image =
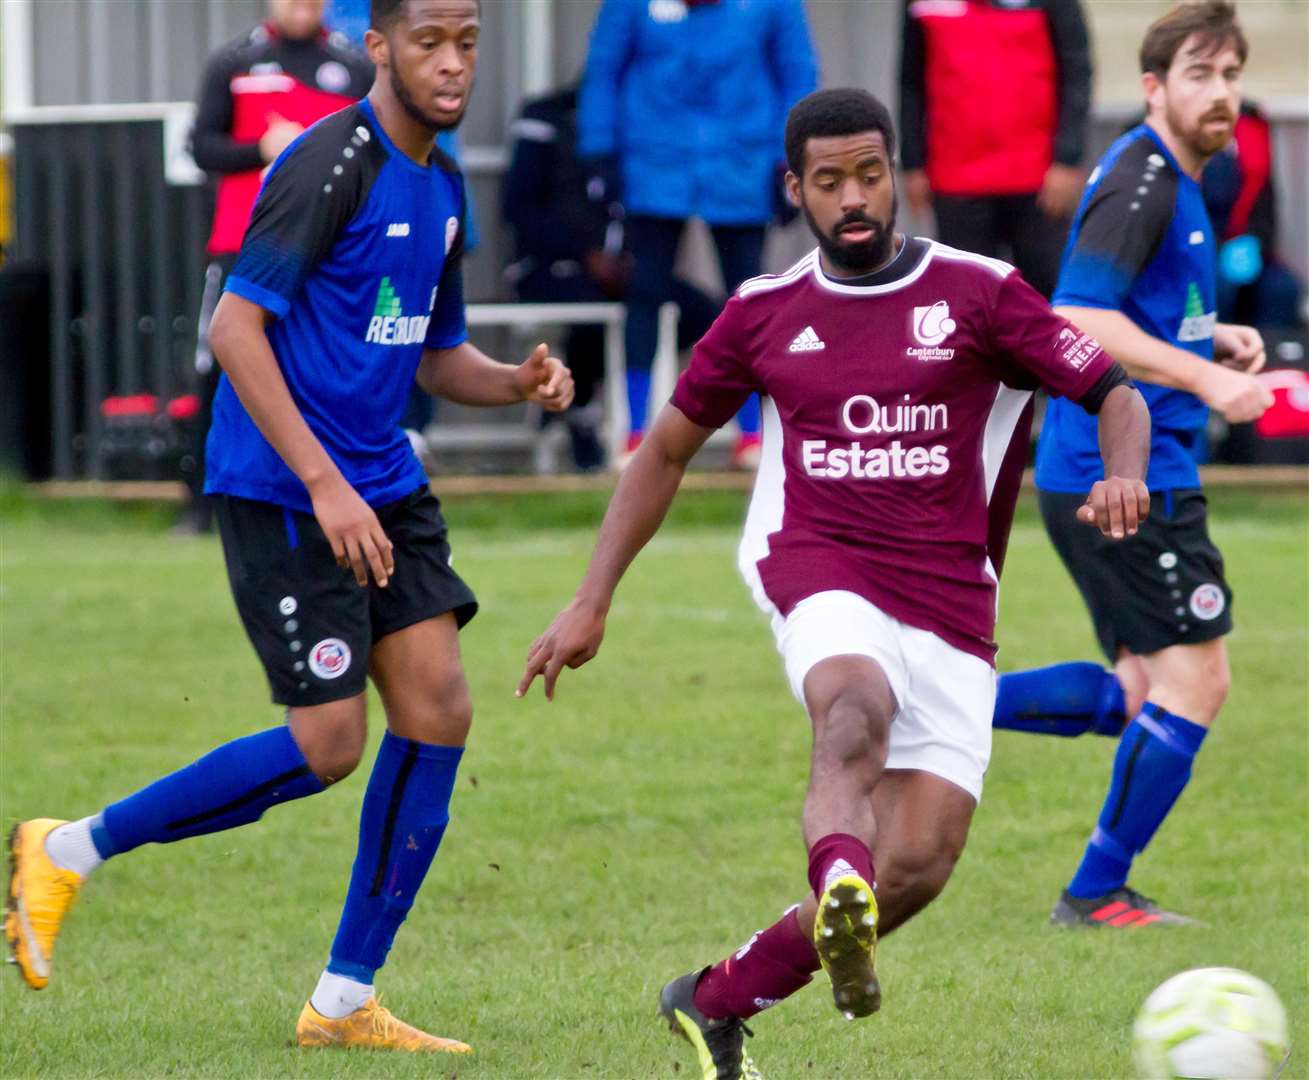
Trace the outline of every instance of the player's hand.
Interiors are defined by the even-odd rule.
[[[929,212],[932,202],[932,195],[931,186],[924,169],[909,170],[904,175],[906,200],[912,212],[919,217],[924,216]]]
[[[379,587],[386,587],[395,568],[392,544],[386,536],[374,511],[343,478],[338,476],[324,486],[310,492],[314,514],[329,542],[338,565],[352,570],[359,586],[367,586],[370,573]]]
[[[554,620],[546,631],[533,644],[529,652],[525,669],[516,691],[516,697],[524,696],[538,675],[543,677],[546,700],[553,700],[556,681],[563,667],[576,668],[594,658],[600,648],[605,628],[605,613],[575,599]]]
[[[1215,327],[1214,340],[1215,358],[1226,367],[1252,375],[1262,370],[1266,362],[1266,353],[1264,343],[1259,331],[1252,327],[1232,324],[1219,324]]]
[[[1084,186],[1084,175],[1078,167],[1054,163],[1048,168],[1037,196],[1037,205],[1050,219],[1063,220],[1070,218],[1075,211]]]
[[[566,410],[573,400],[575,389],[571,371],[558,359],[549,355],[547,344],[540,343],[527,360],[516,369],[515,377],[524,399],[542,405],[547,411],[558,412]]]
[[[1094,483],[1084,505],[1078,508],[1077,518],[1080,522],[1097,527],[1103,535],[1118,540],[1135,535],[1141,522],[1148,516],[1150,503],[1148,488],[1143,481],[1112,477]]]
[[[1205,365],[1203,378],[1197,390],[1198,396],[1209,406],[1222,414],[1229,423],[1249,422],[1259,418],[1273,403],[1272,392],[1253,375],[1244,371],[1237,371],[1217,363]]]
[[[286,119],[275,113],[269,115],[269,126],[259,141],[260,155],[267,164],[273,162],[291,142],[306,129],[300,124]]]

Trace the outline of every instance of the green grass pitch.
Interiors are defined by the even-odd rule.
[[[274,809],[258,825],[177,845],[147,848],[105,866],[84,892],[60,941],[51,988],[33,994],[7,969],[0,984],[0,1077],[640,1077],[692,1075],[690,1050],[654,1021],[656,992],[669,977],[721,957],[801,895],[806,874],[797,818],[807,770],[807,721],[787,691],[769,633],[733,569],[741,496],[688,494],[622,586],[600,657],[582,672],[565,672],[555,705],[512,697],[528,644],[571,593],[588,555],[603,495],[457,500],[447,505],[457,566],[479,592],[484,610],[462,639],[478,712],[444,847],[378,984],[400,1017],[476,1045],[471,1060],[302,1052],[289,1046],[295,1018],[325,959],[347,880],[367,766],[329,794]],[[886,1004],[878,1017],[850,1025],[836,1015],[822,981],[756,1020],[750,1049],[767,1077],[1067,1078],[1128,1076],[1131,1020],[1148,991],[1170,974],[1196,965],[1235,965],[1269,980],[1289,1008],[1295,1051],[1285,1076],[1309,1077],[1309,541],[1305,495],[1217,492],[1210,499],[1237,598],[1233,693],[1181,802],[1133,875],[1137,887],[1209,922],[1209,929],[1086,934],[1050,929],[1045,917],[1076,862],[1104,795],[1114,744],[1000,733],[969,846],[945,895],[880,950]],[[3,818],[83,815],[229,738],[278,722],[231,605],[216,540],[170,540],[163,510],[39,505],[11,492],[0,497],[0,807]],[[1001,669],[1093,655],[1089,621],[1024,498],[1002,590]],[[372,740],[382,724],[373,701]]]

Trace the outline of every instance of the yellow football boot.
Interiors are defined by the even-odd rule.
[[[348,1049],[396,1050],[411,1052],[439,1052],[463,1054],[472,1053],[472,1047],[456,1040],[434,1036],[399,1020],[387,1009],[381,1005],[377,997],[371,997],[361,1008],[343,1018],[333,1019],[323,1016],[307,1001],[296,1025],[296,1041],[301,1047],[332,1047]]]
[[[11,953],[25,982],[34,989],[44,988],[49,983],[54,945],[62,924],[83,883],[81,874],[55,866],[46,853],[45,840],[50,831],[67,822],[54,819],[34,819],[17,824],[10,834],[9,847],[11,866],[4,931]]]
[[[859,874],[851,873],[840,876],[829,882],[820,898],[814,926],[814,944],[822,965],[831,979],[835,1004],[848,1021],[869,1015],[879,1010],[881,999],[880,986],[874,969],[878,908],[872,887]]]

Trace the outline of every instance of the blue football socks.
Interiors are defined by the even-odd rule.
[[[1143,851],[1166,817],[1190,778],[1193,761],[1203,742],[1207,729],[1146,701],[1139,715],[1127,726],[1116,753],[1110,790],[1082,861],[1067,890],[1072,896],[1084,899],[1100,898],[1125,884],[1133,857]]]
[[[449,820],[449,805],[462,748],[437,746],[385,734],[363,800],[358,849],[344,907],[327,968],[328,972],[371,985],[375,971],[383,965],[399,927],[406,917],[439,846]]]
[[[635,432],[645,432],[651,385],[651,371],[629,367],[626,372],[626,389],[630,420],[630,431]]]
[[[1113,673],[1092,662],[1068,662],[1042,668],[1005,674],[999,678],[992,727],[997,728],[1072,737],[1091,731],[1108,736],[1117,736],[1126,722],[1124,692]]]
[[[312,773],[288,726],[284,725],[228,742],[181,769],[106,807],[92,827],[92,839],[101,857],[106,859],[151,842],[164,843],[232,828],[258,820],[269,806],[321,792],[325,785]]]

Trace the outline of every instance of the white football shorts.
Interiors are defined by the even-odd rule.
[[[824,591],[803,599],[785,619],[774,613],[773,629],[793,693],[804,706],[804,679],[812,668],[822,660],[845,655],[870,656],[883,670],[899,706],[890,730],[887,769],[921,770],[937,775],[961,788],[979,802],[991,750],[996,678],[993,667],[982,659],[958,649],[931,632],[912,627],[892,617],[862,597],[850,591]]]

